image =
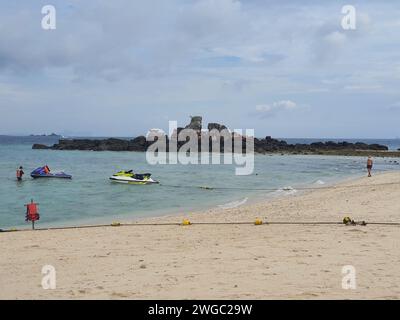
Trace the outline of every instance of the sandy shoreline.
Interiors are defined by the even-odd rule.
[[[105,227],[101,228],[29,232],[1,233],[0,299],[57,299],[61,298],[84,299],[118,299],[122,298],[143,299],[155,298],[166,299],[267,299],[275,298],[328,299],[400,298],[400,226],[385,226],[373,225],[363,226],[233,225],[194,225],[190,226],[159,226]],[[257,217],[267,221],[341,221],[344,216],[351,216],[354,220],[400,222],[400,172],[392,171],[369,178],[356,179],[339,184],[334,188],[310,191],[297,195],[248,204],[232,209],[214,209],[184,216],[171,216],[145,219],[144,222],[181,222],[184,217],[193,222],[227,222],[254,221]],[[45,291],[41,286],[42,275],[41,270],[43,265],[53,265],[57,273],[57,289]],[[353,265],[356,270],[357,290],[342,290],[342,268],[346,265]]]

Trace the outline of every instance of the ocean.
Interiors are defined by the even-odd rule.
[[[32,199],[39,204],[41,217],[37,225],[41,227],[78,225],[100,223],[110,223],[114,221],[130,221],[140,218],[178,213],[186,213],[216,207],[229,209],[258,199],[281,195],[296,193],[296,188],[312,186],[319,187],[347,178],[365,175],[365,158],[353,157],[285,155],[255,155],[255,172],[248,176],[235,176],[235,165],[150,165],[146,162],[145,153],[129,152],[108,152],[31,150],[32,143],[54,144],[59,138],[51,137],[14,137],[0,136],[0,229],[30,227],[25,221],[25,205]],[[117,171],[130,169],[139,172],[151,172],[154,179],[160,181],[160,185],[146,185],[142,186],[117,184],[109,181],[109,177]],[[34,180],[30,178],[29,173],[36,168],[46,164],[54,171],[64,171],[74,177],[70,181],[54,179]],[[390,158],[380,159],[376,158],[374,172],[400,169]],[[400,140],[367,140],[357,139],[357,141],[390,145],[390,149],[400,149]],[[15,178],[15,170],[20,165],[24,166],[25,176],[23,182],[17,182]],[[286,139],[291,143],[296,142],[309,143],[308,139]],[[198,186],[216,187],[212,191]],[[287,187],[290,191],[282,191]]]

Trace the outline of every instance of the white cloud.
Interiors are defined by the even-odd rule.
[[[266,117],[274,115],[278,112],[282,110],[292,110],[297,108],[298,107],[296,103],[290,100],[280,100],[282,101],[278,101],[271,103],[273,104],[262,104],[256,105],[255,109],[257,114],[263,116],[261,117]]]
[[[273,105],[274,108],[280,108],[288,110],[289,109],[293,109],[297,107],[297,104],[295,102],[288,100],[281,100],[283,101],[274,102]]]

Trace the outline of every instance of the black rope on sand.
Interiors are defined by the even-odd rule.
[[[400,222],[370,222],[362,221],[358,222],[352,221],[352,223],[344,224],[343,222],[321,221],[267,221],[259,223],[252,222],[246,221],[240,222],[189,222],[187,225],[256,225],[316,225],[314,226],[323,225],[337,225],[354,226],[359,225],[364,226],[369,225],[392,226],[400,226]],[[0,233],[10,232],[31,231],[38,231],[61,230],[84,229],[92,228],[111,227],[145,226],[181,226],[186,224],[184,224],[177,222],[172,222],[168,223],[118,223],[95,225],[72,226],[60,227],[38,228],[34,230],[28,229],[12,229],[4,230],[0,229]]]
[[[292,188],[260,188],[224,187],[199,186],[191,185],[178,185],[158,184],[161,186],[175,188],[197,188],[207,190],[241,190],[264,191],[292,191]],[[356,188],[363,187],[361,188],[370,187],[375,187],[387,185],[400,185],[400,182],[393,182],[389,183],[385,183],[366,185],[347,185],[337,186],[315,187],[297,187],[293,189],[300,190],[322,190],[327,189]]]

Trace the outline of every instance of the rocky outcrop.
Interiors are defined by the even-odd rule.
[[[303,154],[329,154],[352,155],[363,155],[367,152],[381,152],[389,150],[387,146],[376,144],[366,144],[361,142],[353,143],[344,141],[340,142],[326,141],[328,142],[316,142],[308,144],[288,144],[286,141],[274,139],[270,136],[261,139],[257,138],[254,139],[254,149],[256,153],[280,153]],[[107,139],[60,139],[58,143],[50,147],[42,144],[34,144],[32,148],[37,149],[68,150],[114,151],[137,151],[144,152],[154,142],[146,140],[146,136],[139,136],[131,140],[111,138]],[[199,144],[200,148],[201,131],[202,127],[202,116],[191,117],[191,122],[185,128],[196,130],[198,134]],[[207,127],[209,131],[214,129],[219,130],[228,129],[224,125],[216,123],[209,123]],[[220,146],[220,151],[224,152],[224,142],[221,137]],[[245,149],[246,137],[242,137],[243,152]],[[181,146],[186,142],[178,142],[178,149]],[[397,155],[391,153],[399,153],[395,151],[389,153],[393,156]],[[183,128],[178,128],[178,134]],[[168,143],[168,137],[166,139]]]
[[[210,131],[214,129],[218,130],[219,131],[226,129],[227,129],[227,127],[223,125],[216,123],[209,123],[208,126],[208,130]]]
[[[32,149],[40,149],[38,150],[42,149],[42,150],[46,149],[50,149],[53,148],[43,144],[39,144],[35,143],[34,145],[33,143]]]
[[[184,128],[187,129],[191,129],[196,131],[199,132],[202,130],[202,117],[200,116],[192,116],[191,119],[190,124],[189,124]]]
[[[147,142],[145,136],[139,136],[132,140],[128,140],[112,138],[99,140],[95,139],[61,139],[58,144],[54,144],[53,146],[48,148],[55,150],[79,150],[102,151],[145,151],[152,142]],[[45,149],[40,145],[34,145],[33,148],[36,149]]]
[[[367,144],[360,142],[355,143],[345,142],[347,141],[339,142],[328,141],[326,142],[316,142],[309,144],[289,144],[285,141],[279,140],[274,139],[268,136],[263,139],[255,139],[255,151],[259,153],[273,152],[308,153],[314,153],[314,154],[331,152],[338,151],[387,151],[388,147],[383,145],[375,144]]]

